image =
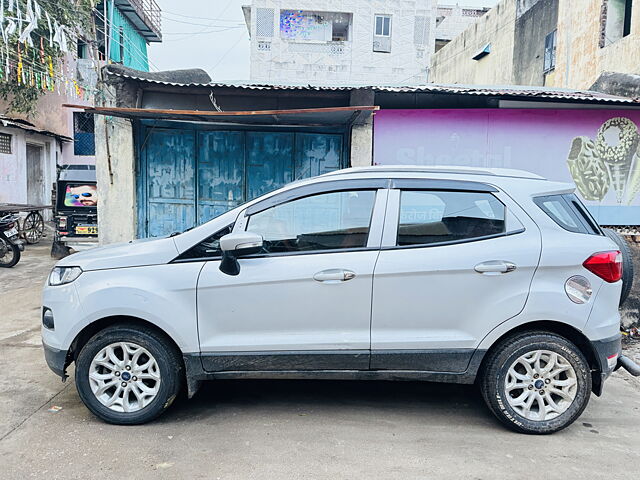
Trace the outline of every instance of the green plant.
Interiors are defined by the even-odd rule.
[[[65,55],[55,43],[50,47],[49,42],[50,32],[43,13],[42,19],[38,22],[38,26],[31,34],[34,43],[34,47],[27,47],[17,42],[20,34],[18,30],[8,38],[8,46],[0,40],[0,67],[2,71],[2,79],[0,83],[0,96],[8,105],[8,111],[22,113],[30,115],[34,113],[38,100],[48,91],[43,85],[44,77],[62,61]],[[92,10],[94,6],[94,0],[39,0],[39,4],[43,12],[48,12],[52,22],[56,20],[59,24],[66,26],[71,50],[74,44],[73,37],[89,34],[92,30]],[[26,82],[18,81],[17,66],[19,59],[22,59],[25,71],[37,71],[38,81],[30,79]],[[4,70],[4,63],[5,55],[9,55],[10,62],[15,66],[9,74]],[[23,10],[25,6],[25,0],[18,0]],[[15,13],[5,11],[7,17]]]

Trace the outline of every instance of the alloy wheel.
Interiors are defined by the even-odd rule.
[[[128,413],[139,411],[151,403],[156,397],[159,391],[161,380],[160,372],[157,361],[149,351],[141,346],[130,342],[117,342],[103,348],[94,356],[89,369],[89,384],[94,395],[103,405],[114,411]]]
[[[578,388],[577,375],[571,363],[563,356],[555,352],[547,350],[534,350],[523,355],[516,359],[510,367],[505,378],[505,392],[508,403],[517,413],[528,420],[537,421],[546,421],[557,417],[566,411],[574,401]]]

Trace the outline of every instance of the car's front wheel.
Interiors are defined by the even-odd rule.
[[[76,360],[75,380],[79,396],[91,412],[101,419],[109,423],[125,425],[141,424],[152,420],[164,412],[171,404],[180,390],[183,368],[179,353],[164,337],[151,329],[136,325],[114,325],[95,334],[82,348]]]
[[[543,332],[524,332],[504,340],[493,350],[488,355],[480,381],[481,391],[487,405],[499,420],[515,431],[532,434],[548,434],[561,430],[575,421],[587,406],[592,388],[592,383],[589,365],[583,354],[575,345],[559,335]]]

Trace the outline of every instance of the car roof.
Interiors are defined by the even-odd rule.
[[[292,184],[292,186],[303,183],[321,181],[388,178],[389,179],[422,179],[445,180],[463,180],[469,182],[476,182],[507,190],[511,193],[518,195],[534,196],[573,192],[575,187],[574,183],[551,181],[539,175],[522,170],[503,168],[485,168],[461,166],[426,166],[404,165],[353,167],[328,173]]]
[[[91,182],[96,183],[96,173],[95,166],[91,165],[67,165],[60,170],[58,179],[61,181],[72,181]]]

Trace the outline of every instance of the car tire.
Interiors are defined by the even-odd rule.
[[[491,411],[501,422],[514,431],[529,434],[548,434],[556,432],[568,426],[578,418],[587,406],[592,388],[592,381],[589,364],[580,350],[565,338],[549,332],[533,331],[518,334],[505,339],[489,352],[483,367],[479,384],[484,400]],[[540,352],[539,368],[532,367],[531,372],[524,366]],[[548,374],[543,371],[551,362],[554,366]],[[529,409],[525,406],[532,397],[533,399]],[[545,414],[541,417],[540,412],[545,405]],[[536,371],[543,372],[533,379]],[[561,396],[556,392],[563,392]]]
[[[623,264],[622,288],[619,306],[621,306],[627,299],[632,288],[634,277],[634,269],[632,255],[630,248],[624,237],[614,230],[605,228],[603,230],[606,236],[615,242],[622,254]]]
[[[107,328],[95,334],[83,347],[76,358],[75,379],[77,390],[82,401],[93,414],[107,423],[122,425],[134,425],[146,423],[158,417],[173,403],[180,391],[184,374],[183,363],[179,352],[175,346],[161,334],[146,326],[118,324]]]

